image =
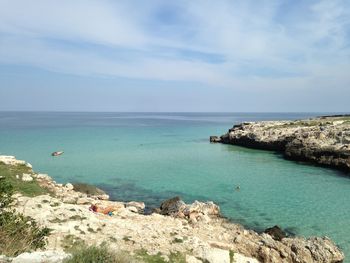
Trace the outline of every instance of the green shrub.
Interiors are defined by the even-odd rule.
[[[66,260],[64,263],[130,263],[135,262],[130,255],[120,252],[113,252],[108,249],[105,245],[98,246],[100,247],[94,246],[86,247],[82,247],[73,252],[71,258]]]
[[[46,244],[45,239],[51,231],[47,228],[40,228],[34,220],[19,213],[15,212],[12,206],[13,201],[12,196],[15,190],[11,183],[5,178],[1,178],[0,181],[0,254],[4,254],[8,256],[14,256],[27,251],[44,248]]]
[[[12,185],[15,192],[18,192],[26,196],[31,196],[29,197],[36,196],[46,194],[50,194],[50,192],[46,189],[40,186],[36,180],[34,179],[35,180],[29,182],[25,182],[21,180],[21,175],[22,177],[23,173],[29,174],[33,174],[33,173],[32,169],[24,165],[7,165],[1,162],[0,163],[0,174],[3,178],[2,180],[6,179],[6,181]],[[16,177],[18,174],[19,178],[17,179]]]
[[[0,181],[0,212],[1,214],[2,210],[10,206],[13,201],[12,196],[12,195],[14,192],[13,186],[4,178],[1,178]]]
[[[149,263],[186,263],[186,255],[179,252],[173,252],[168,255],[168,261],[165,260],[160,253],[153,255],[148,254],[146,250],[142,249],[136,252],[138,258],[142,260],[142,262]]]

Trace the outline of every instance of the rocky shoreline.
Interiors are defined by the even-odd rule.
[[[282,152],[285,158],[298,161],[304,161],[319,165],[335,168],[350,174],[350,115],[340,115],[336,116],[326,116],[304,120],[286,121],[272,121],[250,122],[245,122],[235,125],[225,134],[219,137],[215,136],[210,136],[210,141],[220,143],[237,145],[252,148]]]
[[[172,253],[179,253],[184,256],[181,262],[196,263],[204,262],[215,263],[248,262],[252,263],[261,262],[324,262],[334,263],[343,261],[344,255],[328,237],[312,237],[308,238],[296,237],[287,237],[277,228],[272,228],[263,233],[248,230],[221,217],[219,207],[211,202],[204,203],[196,201],[192,204],[186,204],[178,197],[167,200],[153,213],[147,216],[143,213],[145,206],[143,202],[124,202],[110,201],[106,193],[89,194],[76,191],[75,186],[69,183],[64,185],[56,183],[52,178],[44,174],[39,174],[33,171],[30,164],[17,160],[11,156],[0,156],[0,163],[9,166],[24,165],[30,169],[28,173],[16,175],[17,180],[24,182],[35,182],[50,193],[31,197],[19,193],[15,195],[17,211],[33,218],[41,225],[53,230],[47,241],[47,250],[42,252],[26,253],[21,255],[17,258],[0,257],[0,262],[24,262],[29,258],[36,258],[32,262],[61,262],[70,255],[64,252],[68,246],[77,242],[83,242],[89,245],[107,243],[110,249],[126,251],[132,255],[141,249],[151,255],[160,254],[166,261]],[[96,213],[89,210],[91,204],[105,207],[112,206],[116,209],[111,215]]]

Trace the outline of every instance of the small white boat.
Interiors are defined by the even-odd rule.
[[[63,154],[65,152],[61,151],[56,151],[51,154],[53,156],[59,156]]]

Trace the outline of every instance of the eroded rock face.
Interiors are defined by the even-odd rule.
[[[296,160],[307,161],[322,165],[329,166],[349,172],[350,172],[350,116],[340,116],[338,117],[323,117],[299,121],[268,121],[243,123],[238,125],[234,125],[227,134],[221,136],[221,143],[233,144],[253,148],[269,150],[274,150],[283,152],[286,158]]]

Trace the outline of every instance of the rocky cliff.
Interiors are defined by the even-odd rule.
[[[0,262],[24,262],[23,258],[35,258],[34,262],[61,262],[61,258],[70,257],[61,252],[76,242],[83,242],[89,245],[107,243],[110,249],[116,249],[133,253],[142,250],[154,255],[160,253],[165,260],[173,253],[182,253],[184,261],[178,262],[202,262],[217,263],[248,262],[252,263],[261,262],[326,262],[331,263],[342,262],[344,255],[328,237],[312,237],[307,239],[300,237],[285,237],[277,227],[269,229],[264,233],[258,233],[248,230],[221,217],[219,207],[211,202],[202,203],[197,201],[192,204],[186,204],[178,197],[167,200],[160,205],[159,209],[150,215],[143,215],[144,204],[139,202],[124,202],[110,201],[106,194],[90,195],[74,190],[74,186],[70,184],[63,185],[57,183],[47,175],[35,173],[31,170],[24,175],[20,173],[16,178],[25,182],[36,182],[42,187],[49,190],[49,194],[39,195],[30,198],[21,193],[16,194],[17,210],[27,216],[34,218],[40,225],[48,227],[53,230],[47,241],[47,253],[22,254],[18,260],[0,256]],[[93,212],[89,210],[91,203],[100,207],[113,206],[115,210],[111,215]],[[13,157],[0,157],[0,162],[10,166],[21,165],[32,166],[22,161],[18,161]]]
[[[311,162],[317,164],[331,167],[350,172],[350,116],[342,115],[344,116],[327,116],[305,120],[287,121],[273,121],[251,122],[246,122],[236,125],[225,134],[220,137],[211,136],[211,142],[218,142],[243,146],[252,148],[279,151],[283,153],[286,158],[301,161]]]

